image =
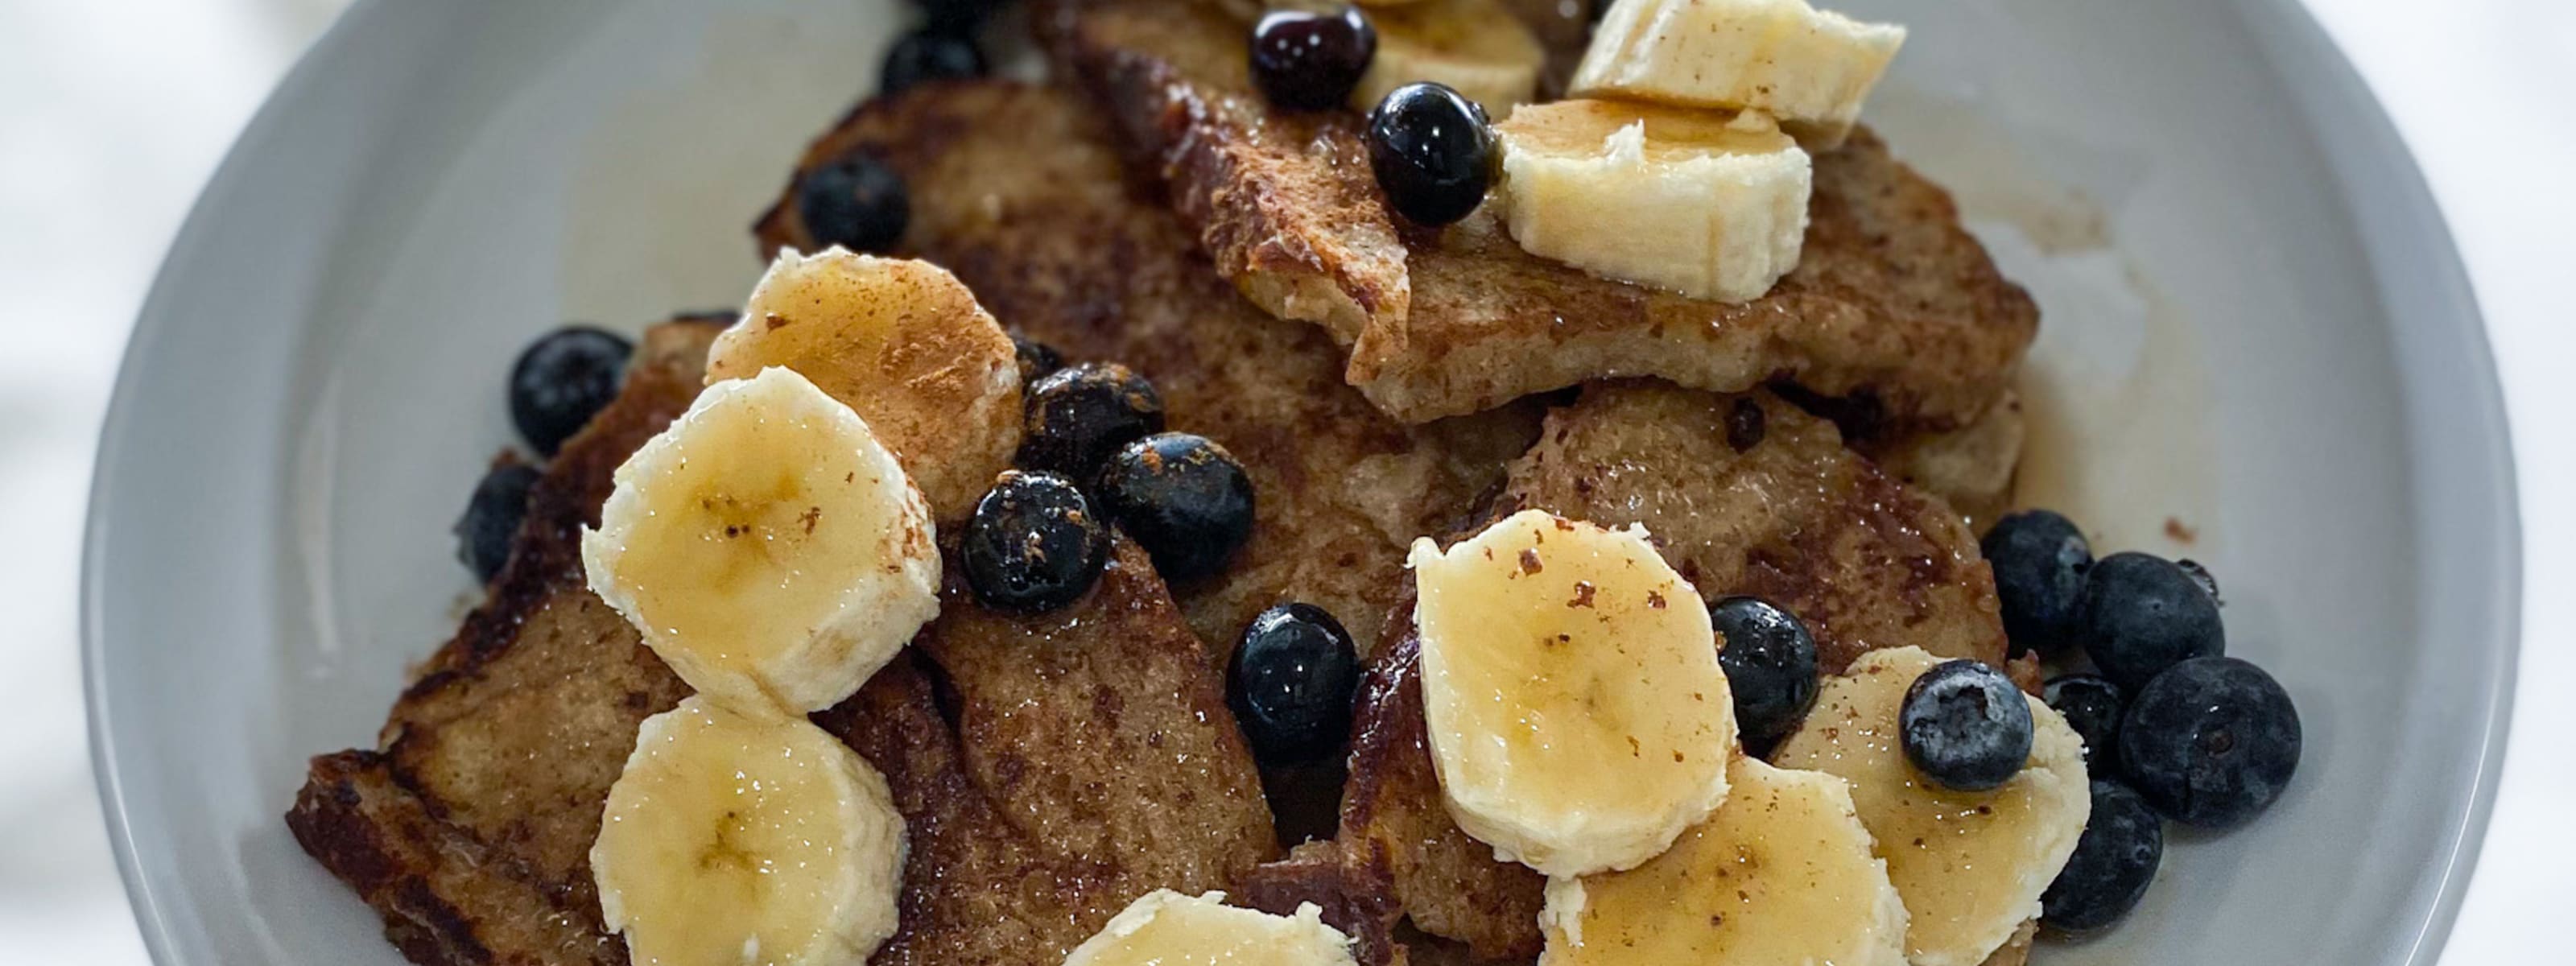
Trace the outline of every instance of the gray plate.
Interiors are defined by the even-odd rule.
[[[84,610],[93,739],[104,803],[145,938],[161,963],[397,963],[370,913],[297,850],[279,822],[310,754],[369,742],[409,663],[445,637],[470,592],[445,531],[491,452],[511,441],[501,399],[505,368],[525,339],[568,317],[633,329],[677,309],[737,305],[760,267],[745,230],[803,145],[865,88],[902,12],[893,1],[736,2],[363,3],[315,47],[244,135],[175,244],[136,330],[106,432],[88,533]],[[1904,17],[1914,36],[1871,114],[1903,154],[1955,187],[1975,227],[2048,313],[2027,388],[2041,414],[2028,476],[2033,498],[2074,510],[2107,549],[2148,548],[2207,560],[2226,584],[2232,650],[2272,668],[2299,700],[2310,741],[2298,782],[2270,814],[2226,838],[2182,837],[2142,911],[2105,941],[2041,951],[2048,963],[2431,963],[2451,919],[2489,807],[2515,645],[2517,534],[2504,420],[2478,317],[2448,237],[2406,153],[2356,77],[2288,0],[1968,0],[1937,5],[1871,0],[1852,12]]]

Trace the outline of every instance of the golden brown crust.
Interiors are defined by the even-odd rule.
[[[1337,841],[1321,840],[1303,843],[1284,860],[1261,865],[1238,881],[1237,890],[1229,898],[1246,906],[1279,915],[1292,915],[1305,903],[1317,906],[1324,921],[1353,940],[1353,957],[1362,966],[1383,966],[1404,961],[1404,950],[1397,942],[1394,928],[1402,912],[1394,897],[1391,871],[1382,849],[1346,849]]]
[[[1193,626],[1209,643],[1226,647],[1259,610],[1289,599],[1323,605],[1365,644],[1403,583],[1402,552],[1413,537],[1445,530],[1501,483],[1501,467],[1534,439],[1539,410],[1533,403],[1412,427],[1389,420],[1340,380],[1341,355],[1324,332],[1269,317],[1229,289],[1163,205],[1135,196],[1110,132],[1084,100],[1062,91],[997,82],[929,85],[858,109],[808,151],[802,171],[853,153],[876,157],[905,176],[912,198],[909,250],[956,273],[999,320],[1060,349],[1071,359],[1121,361],[1152,379],[1166,405],[1171,428],[1209,436],[1242,460],[1255,487],[1256,521],[1250,542],[1221,575],[1173,589]],[[807,242],[784,202],[760,223],[763,248]]]
[[[1340,840],[1345,849],[1374,851],[1388,856],[1393,892],[1410,923],[1427,934],[1463,942],[1478,960],[1525,959],[1538,954],[1542,939],[1536,920],[1543,904],[1544,878],[1526,867],[1496,860],[1491,846],[1475,840],[1457,827],[1443,804],[1423,716],[1418,641],[1408,618],[1400,625],[1390,622],[1390,643],[1382,648],[1363,684],[1355,716]]]
[[[2013,372],[2036,329],[2036,310],[2026,293],[2000,276],[1980,246],[1961,227],[1948,194],[1893,160],[1879,140],[1863,131],[1841,150],[1818,157],[1802,264],[1765,297],[1736,306],[1702,301],[1600,278],[1520,251],[1488,210],[1444,231],[1402,230],[1402,256],[1384,249],[1383,212],[1346,212],[1315,197],[1354,199],[1376,190],[1353,124],[1323,116],[1275,115],[1241,83],[1244,31],[1216,9],[1184,0],[1055,0],[1042,6],[1049,48],[1059,66],[1091,91],[1168,181],[1174,205],[1230,275],[1249,290],[1305,291],[1325,284],[1352,292],[1406,290],[1410,295],[1400,319],[1380,311],[1358,334],[1340,333],[1352,349],[1347,377],[1381,408],[1405,422],[1475,411],[1529,394],[1612,376],[1652,376],[1699,388],[1737,392],[1771,380],[1793,383],[1827,396],[1863,396],[1898,421],[1947,428],[1981,413]],[[1325,272],[1290,261],[1259,265],[1231,253],[1264,245],[1315,253]]]
[[[1218,678],[1138,548],[1122,539],[1100,583],[1075,603],[1042,615],[1003,615],[978,608],[952,573],[941,619],[926,628],[916,647],[852,700],[814,717],[886,773],[910,840],[899,932],[869,960],[877,966],[943,966],[1056,962],[1136,897],[1161,887],[1192,894],[1225,887],[1276,852],[1252,762],[1221,699]]]
[[[1906,645],[2001,666],[2006,651],[1992,577],[1963,521],[1941,500],[1907,486],[1846,449],[1833,425],[1765,393],[1727,397],[1639,381],[1590,386],[1576,403],[1551,413],[1540,443],[1513,466],[1505,500],[1607,525],[1641,524],[1652,534],[1665,557],[1710,600],[1733,593],[1760,596],[1797,613],[1815,635],[1826,671],[1835,672],[1864,651]]]
[[[973,607],[962,581],[951,576],[947,610],[915,643],[943,671],[967,774],[1000,805],[1002,818],[1025,837],[1068,861],[1120,871],[1120,881],[1136,888],[1108,896],[1092,926],[1154,886],[1187,892],[1218,888],[1277,851],[1257,772],[1225,701],[1222,682],[1140,548],[1121,537],[1093,590],[1066,608],[1032,616],[1008,615]]]
[[[2026,435],[2025,419],[2018,394],[2009,390],[1970,424],[1948,431],[1898,432],[1851,441],[1853,448],[1909,484],[1940,496],[1967,519],[1972,530],[1980,533],[2010,506],[2014,481]]]
[[[1405,250],[1371,176],[1357,117],[1337,110],[1272,116],[1254,93],[1240,39],[1249,25],[1212,3],[1165,4],[1152,16],[1089,18],[1072,3],[1041,7],[1035,20],[1041,38],[1076,68],[1070,74],[1110,89],[1198,89],[1192,97],[1102,99],[1138,150],[1139,166],[1178,187],[1169,198],[1223,276],[1277,317],[1320,323],[1347,347],[1369,334],[1371,346],[1399,347],[1410,294],[1404,267]],[[1201,43],[1208,36],[1236,36],[1233,46]]]
[[[426,966],[479,966],[493,962],[620,965],[627,962],[622,944],[597,930],[594,919],[542,914],[557,904],[542,888],[479,841],[437,818],[426,802],[397,782],[383,757],[363,750],[316,757],[286,821],[299,843],[382,913],[388,938],[408,959]]]

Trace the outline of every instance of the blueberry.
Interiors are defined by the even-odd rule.
[[[2065,649],[2075,628],[2086,572],[2095,562],[2086,539],[2067,518],[2048,510],[2033,510],[2005,515],[1992,526],[1981,541],[1981,550],[1992,567],[2005,628],[2013,655],[2035,650],[2052,657]]]
[[[901,240],[909,221],[908,191],[900,176],[880,162],[867,156],[851,156],[808,172],[798,186],[798,207],[804,225],[818,247],[836,245],[858,252],[881,252],[889,249]]]
[[[2168,667],[2187,659],[2225,654],[2224,629],[2216,602],[2181,567],[2148,553],[2126,552],[2103,558],[2088,572],[2080,607],[2078,635],[2101,673],[2132,694]]]
[[[1164,428],[1163,402],[1148,381],[1124,366],[1112,363],[1077,363],[1042,378],[1028,388],[1025,399],[1026,433],[1018,459],[1024,467],[1060,473],[1072,479],[1089,481],[1112,455],[1127,444]]]
[[[2119,728],[2125,709],[2124,692],[2105,677],[2091,674],[2068,674],[2049,679],[2043,688],[2044,702],[2060,713],[2082,740],[2088,773],[2107,776],[2115,771]]]
[[[563,442],[584,426],[618,394],[633,345],[624,337],[592,327],[567,325],[541,337],[527,347],[515,362],[509,381],[509,403],[513,420],[523,437],[541,455],[554,456]]]
[[[1123,447],[1104,468],[1098,488],[1102,504],[1120,528],[1151,554],[1159,574],[1170,583],[1213,575],[1248,538],[1253,524],[1254,490],[1240,463],[1218,444],[1190,433],[1166,432],[1148,436]]]
[[[1011,334],[1019,374],[1024,392],[1034,382],[1063,368],[1065,363],[1060,352],[1052,347],[1015,332]]]
[[[1055,609],[1075,601],[1095,583],[1106,560],[1110,542],[1109,529],[1077,486],[1060,475],[1006,470],[977,505],[961,537],[962,570],[978,602],[998,610],[1031,613]]]
[[[2042,896],[2042,924],[2070,936],[2092,933],[2116,923],[2137,905],[2155,876],[2161,861],[2163,842],[2161,820],[2138,793],[2117,782],[2098,778],[2090,782],[2091,812],[2070,859]]]
[[[2026,699],[2001,672],[1978,661],[1961,659],[1938,664],[1913,682],[1903,700],[1899,718],[1901,746],[1910,763],[1942,787],[1963,791],[1993,790],[2009,780],[2024,766],[2034,742],[2034,721]]]
[[[1339,751],[1347,737],[1360,668],[1354,644],[1345,628],[1324,609],[1301,602],[1271,607],[1255,617],[1242,634],[1228,677],[1229,702],[1257,758],[1265,765],[1300,765],[1322,760]]]
[[[2188,575],[2211,597],[2212,601],[2224,608],[2225,603],[2214,575],[2203,565],[2191,559],[2185,558],[2176,560],[2176,565]]]
[[[2264,810],[2278,797],[2296,769],[2302,748],[2301,723],[2290,697],[2272,677],[2248,661],[2225,657],[2198,657],[2178,663],[2149,682],[2132,700],[2120,733],[2121,760],[2129,779],[2150,804],[2177,821],[2208,829],[2238,825]]]
[[[1250,47],[1251,75],[1272,105],[1291,110],[1331,109],[1345,102],[1369,67],[1377,47],[1376,31],[1357,7],[1346,6],[1336,11],[1274,10],[1264,15],[1252,29]]]
[[[487,583],[498,573],[506,561],[513,537],[525,516],[528,495],[540,472],[532,465],[508,461],[494,466],[476,486],[465,511],[450,530],[457,539],[457,556],[480,580]]]
[[[881,67],[878,96],[890,96],[927,81],[980,77],[988,72],[987,62],[971,38],[962,34],[934,29],[923,29],[904,35],[890,49]]]
[[[1481,203],[1494,178],[1497,156],[1495,141],[1482,108],[1447,86],[1428,81],[1402,85],[1387,95],[1370,114],[1367,137],[1374,174],[1392,209],[1418,225],[1445,225],[1463,218]]]
[[[1709,606],[1712,623],[1722,639],[1718,659],[1730,685],[1739,729],[1748,745],[1766,745],[1794,731],[1815,701],[1820,683],[1817,647],[1808,629],[1795,616],[1768,602],[1749,596],[1728,596]]]

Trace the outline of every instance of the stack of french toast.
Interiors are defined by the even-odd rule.
[[[940,79],[865,101],[811,143],[754,234],[758,255],[826,248],[795,203],[809,174],[861,156],[900,175],[910,204],[896,253],[944,267],[1000,324],[1073,360],[1116,361],[1151,381],[1174,428],[1223,443],[1258,494],[1249,537],[1218,572],[1167,581],[1135,542],[1117,537],[1096,583],[1071,605],[1032,614],[987,607],[949,563],[935,619],[853,695],[810,719],[882,774],[905,831],[895,929],[867,962],[943,966],[1058,963],[1141,895],[1225,891],[1237,904],[1285,915],[1311,904],[1361,963],[1531,963],[1542,955],[1547,879],[1461,829],[1443,800],[1422,699],[1422,648],[1406,548],[1420,537],[1449,542],[1524,509],[1651,533],[1655,549],[1706,601],[1749,594],[1798,615],[1828,676],[1895,646],[1987,663],[2033,689],[2035,666],[2013,660],[1975,528],[2007,503],[2022,419],[2010,385],[2036,330],[2037,308],[1962,227],[1951,199],[1863,127],[1816,153],[1801,258],[1762,296],[1727,302],[1616,280],[1525,252],[1488,211],[1436,228],[1391,215],[1371,175],[1360,114],[1275,110],[1246,76],[1249,11],[1207,0],[1036,0],[1030,16],[1052,80]],[[286,821],[303,847],[374,908],[403,955],[429,965],[630,963],[629,945],[606,921],[590,861],[608,799],[645,722],[693,693],[585,575],[581,534],[598,526],[619,466],[693,405],[724,317],[679,317],[647,330],[617,396],[546,465],[487,597],[401,693],[373,747],[317,757]],[[1367,661],[1344,753],[1322,767],[1263,768],[1228,708],[1226,661],[1255,615],[1290,600],[1336,614]],[[1507,4],[1546,50],[1541,86],[1558,85],[1587,40],[1581,5]],[[2025,927],[1986,960],[2007,966],[2027,955]]]

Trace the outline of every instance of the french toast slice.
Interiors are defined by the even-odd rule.
[[[1169,185],[1169,200],[1221,271],[1267,311],[1323,325],[1350,351],[1346,377],[1386,412],[1408,422],[1480,410],[1520,396],[1612,376],[1654,376],[1694,388],[1738,392],[1766,382],[1792,383],[1825,397],[1862,397],[1897,421],[1941,430],[1970,422],[1997,398],[2036,332],[2037,309],[2024,291],[2003,278],[1960,221],[1947,193],[1893,159],[1877,137],[1861,131],[1842,149],[1816,157],[1808,233],[1800,266],[1762,298],[1742,304],[1711,303],[1595,276],[1521,251],[1488,208],[1445,231],[1400,225],[1387,213],[1367,160],[1359,117],[1349,112],[1273,112],[1248,81],[1245,24],[1219,5],[1190,0],[1047,0],[1036,26],[1061,76],[1086,87],[1113,118],[1137,156]]]
[[[861,105],[808,149],[795,177],[853,154],[873,157],[904,176],[912,203],[906,249],[956,273],[999,320],[1075,359],[1119,361],[1149,377],[1165,402],[1171,429],[1209,436],[1241,460],[1254,486],[1256,519],[1249,542],[1220,575],[1172,588],[1202,638],[1223,648],[1261,609],[1292,599],[1325,607],[1366,647],[1404,580],[1403,550],[1415,536],[1443,532],[1502,483],[1502,468],[1534,439],[1540,411],[1535,402],[1410,427],[1384,416],[1340,379],[1341,355],[1324,332],[1268,317],[1229,287],[1164,206],[1140,194],[1095,108],[1069,92],[1001,81],[935,83]],[[795,182],[755,227],[761,251],[814,245],[793,203]]]
[[[1277,851],[1253,764],[1222,700],[1220,677],[1138,548],[1121,540],[1098,585],[1080,601],[1050,614],[1008,617],[981,611],[951,576],[941,618],[851,699],[814,717],[886,774],[910,839],[898,933],[870,962],[949,966],[1055,961],[1144,891],[1219,889]],[[319,756],[285,821],[303,846],[380,912],[397,947],[420,964],[624,964],[624,943],[602,928],[587,861],[605,800],[643,721],[689,693],[622,619],[585,588],[577,534],[595,521],[615,467],[694,399],[716,323],[697,319],[650,330],[618,398],[561,452],[535,487],[510,560],[479,607],[395,704],[376,749]],[[1061,753],[1084,743],[1098,754]]]
[[[1534,507],[1607,525],[1642,524],[1663,555],[1710,600],[1737,593],[1763,596],[1799,614],[1816,638],[1824,669],[1836,672],[1867,649],[1912,644],[1945,655],[2005,664],[2004,638],[1990,572],[1964,524],[1941,500],[1905,485],[1847,449],[1834,425],[1766,393],[1721,396],[1654,383],[1628,382],[1590,385],[1575,402],[1550,413],[1539,443],[1515,463],[1495,511]],[[1341,886],[1367,880],[1359,871],[1382,865],[1395,908],[1424,933],[1462,942],[1477,960],[1526,960],[1539,952],[1543,877],[1520,865],[1496,861],[1492,848],[1460,831],[1443,805],[1423,720],[1417,641],[1399,606],[1357,701],[1339,834]]]

